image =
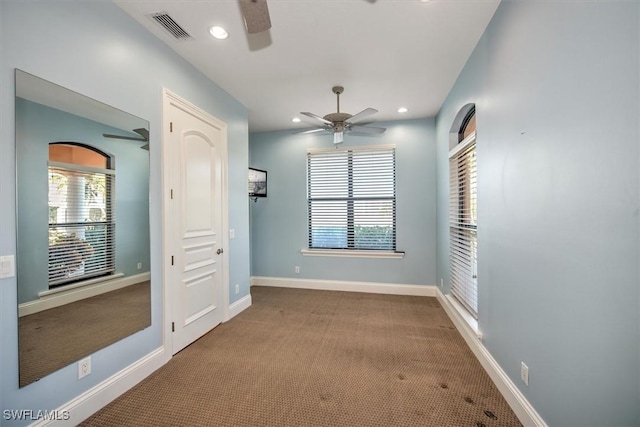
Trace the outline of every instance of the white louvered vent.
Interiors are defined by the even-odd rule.
[[[164,12],[156,12],[148,15],[149,17],[160,25],[177,39],[180,40],[189,40],[193,37],[185,31],[168,13],[163,11]]]

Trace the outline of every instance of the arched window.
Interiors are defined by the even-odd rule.
[[[467,309],[477,319],[478,302],[477,279],[477,179],[476,156],[476,117],[474,104],[467,104],[458,114],[451,132],[458,140],[449,153],[450,171],[450,204],[449,202],[451,292]]]
[[[108,154],[88,145],[70,142],[58,143],[49,143],[48,181],[49,233],[48,280],[50,288],[95,277],[112,274],[115,270],[115,222],[112,196],[115,183],[114,158]]]

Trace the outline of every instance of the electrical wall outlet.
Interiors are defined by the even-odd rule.
[[[441,277],[440,282],[440,286],[442,289],[443,285],[443,280]]]
[[[235,286],[235,294],[239,294],[240,290],[240,286],[241,285],[237,284]]]
[[[142,263],[140,262],[138,263],[137,264],[137,269],[140,270],[142,269]]]
[[[523,362],[521,362],[521,379],[524,383],[524,384],[528,386],[529,384],[529,369],[527,365]]]
[[[80,379],[90,374],[91,374],[91,358],[90,356],[83,359],[78,362],[78,379]]]
[[[8,255],[6,256],[0,256],[0,279],[9,278],[15,276],[15,259],[14,255]]]
[[[300,266],[295,266],[295,273],[298,274],[300,273]]]

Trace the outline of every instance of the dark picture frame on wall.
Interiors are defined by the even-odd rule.
[[[267,197],[267,171],[253,168],[248,168],[248,191],[249,197],[255,198],[260,197]]]

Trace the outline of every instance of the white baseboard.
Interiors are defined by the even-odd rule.
[[[546,423],[531,404],[504,371],[482,343],[478,335],[478,331],[473,329],[470,324],[466,322],[447,297],[437,288],[437,298],[456,327],[469,346],[472,351],[492,380],[520,421],[526,427],[547,427]]]
[[[18,313],[19,317],[32,314],[71,303],[77,301],[129,286],[138,283],[150,280],[150,272],[140,274],[88,284],[84,286],[48,293],[36,300],[20,304],[18,308]]]
[[[225,320],[225,322],[230,320],[252,305],[252,300],[250,294],[249,294],[235,302],[230,305],[228,310],[227,317]]]
[[[124,369],[65,404],[53,412],[59,414],[68,414],[68,420],[42,420],[30,425],[34,427],[54,426],[58,427],[75,426],[83,421],[131,388],[166,363],[169,359],[165,353],[165,349],[160,347]]]
[[[430,285],[418,285],[368,282],[344,281],[284,278],[256,276],[251,278],[251,286],[260,286],[279,287],[309,289],[320,290],[341,291],[401,295],[425,296],[436,297],[436,286]]]

